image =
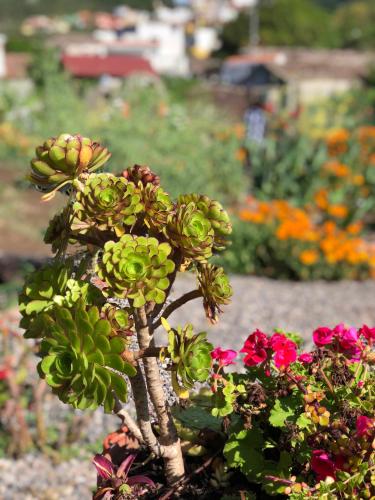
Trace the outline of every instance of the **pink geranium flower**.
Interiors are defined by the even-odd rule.
[[[363,346],[359,338],[357,329],[353,327],[347,328],[342,324],[335,326],[333,331],[337,339],[340,350],[342,352],[352,361],[357,361],[360,359]]]
[[[322,450],[313,450],[312,454],[311,463],[311,468],[317,476],[318,481],[324,480],[328,477],[335,479],[336,467],[334,462],[329,456],[326,451]]]
[[[266,350],[269,346],[269,342],[267,336],[258,329],[249,336],[240,352],[246,353],[244,360],[244,364],[247,366],[254,366],[266,361],[268,356]]]
[[[374,419],[362,415],[357,417],[356,424],[357,436],[361,437],[368,434],[370,430],[374,427]]]
[[[274,361],[277,368],[285,368],[295,361],[297,357],[297,348],[296,344],[289,339],[283,334],[275,333],[270,340],[270,344],[272,349],[275,353],[274,357]]]
[[[313,362],[313,356],[311,353],[305,352],[307,353],[301,353],[298,357],[298,361],[305,364],[309,364]]]
[[[318,327],[313,333],[313,338],[314,342],[318,347],[322,347],[329,344],[333,341],[334,335],[334,331],[331,329],[327,327]]]
[[[366,325],[363,325],[361,329],[360,327],[359,334],[363,336],[364,336],[369,343],[371,343],[375,341],[375,327],[371,328]]]
[[[340,347],[346,350],[350,350],[357,346],[358,344],[358,335],[357,331],[354,327],[350,327],[352,328],[344,329],[338,336]]]
[[[211,358],[218,361],[220,367],[228,366],[229,365],[234,364],[233,360],[235,359],[237,355],[237,351],[231,350],[224,350],[220,347],[216,347],[211,353]]]

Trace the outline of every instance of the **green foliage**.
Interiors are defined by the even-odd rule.
[[[342,47],[347,48],[366,49],[370,49],[374,47],[375,33],[375,4],[370,0],[358,0],[343,5],[335,11],[333,26],[338,32]]]
[[[334,33],[331,28],[330,21],[330,17],[326,10],[320,7],[314,2],[310,0],[277,0],[271,5],[265,4],[260,10],[260,34],[261,42],[265,45],[277,46],[290,45],[298,46],[319,47],[331,46],[335,42]]]
[[[42,360],[37,367],[40,374],[52,388],[54,392],[62,401],[80,409],[95,408],[103,404],[106,411],[111,411],[115,403],[112,390],[121,401],[126,401],[127,385],[125,381],[117,372],[132,376],[137,372],[132,365],[122,360],[121,354],[125,349],[125,341],[120,337],[116,336],[111,338],[111,324],[106,320],[100,319],[98,307],[91,307],[86,310],[84,302],[80,302],[71,310],[61,307],[56,307],[48,313],[43,313],[39,318],[38,324],[39,328],[38,337],[42,338],[40,353]]]

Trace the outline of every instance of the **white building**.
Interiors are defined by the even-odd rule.
[[[6,51],[5,53],[6,36],[1,34],[0,35],[0,78],[4,78],[5,77],[7,72],[6,69]]]

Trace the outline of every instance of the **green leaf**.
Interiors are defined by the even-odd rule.
[[[110,335],[111,331],[111,327],[110,323],[106,320],[102,319],[97,322],[94,328],[94,336],[102,335],[107,337]]]
[[[281,400],[279,399],[276,400],[274,406],[271,410],[270,414],[269,421],[274,427],[282,427],[285,425],[285,421],[290,417],[295,416],[296,410],[299,404],[295,397],[289,396]]]
[[[137,373],[137,371],[135,367],[129,363],[125,362],[123,367],[122,372],[128,376],[131,377],[135,376]]]
[[[108,366],[114,369],[119,371],[123,371],[124,365],[124,363],[120,356],[116,354],[105,354],[104,357],[105,366]]]
[[[127,385],[125,381],[121,376],[116,373],[113,372],[109,375],[111,375],[111,383],[112,387],[120,401],[126,402],[127,398]]]

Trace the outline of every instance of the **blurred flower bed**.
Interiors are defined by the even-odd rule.
[[[292,113],[266,111],[268,132],[262,144],[247,140],[244,124],[232,122],[206,101],[176,97],[168,86],[161,82],[153,84],[130,80],[105,99],[93,91],[92,87],[73,82],[47,59],[41,58],[36,89],[27,98],[8,94],[6,100],[0,100],[0,158],[5,164],[18,165],[21,179],[34,145],[44,137],[62,130],[72,133],[72,117],[74,117],[74,129],[94,138],[98,136],[113,153],[109,169],[118,172],[135,163],[150,165],[163,176],[168,191],[174,196],[182,192],[204,192],[231,208],[234,220],[233,245],[219,261],[230,272],[294,279],[362,279],[374,277],[374,248],[372,242],[375,219],[375,129],[371,107],[373,96],[364,92],[342,98],[340,102],[333,100]],[[336,127],[338,122],[347,128]]]

